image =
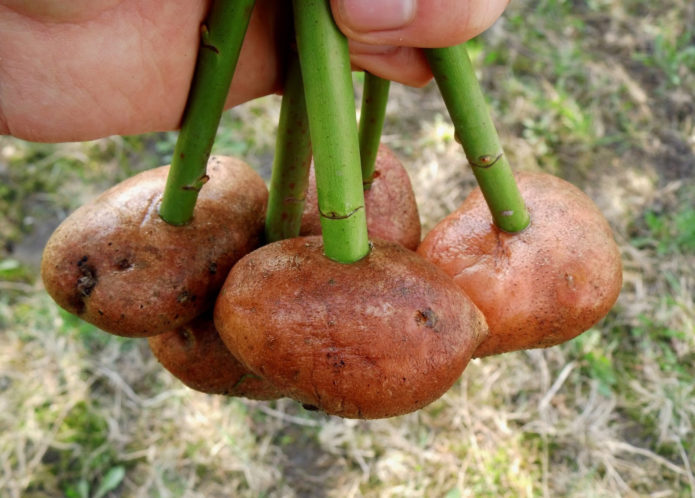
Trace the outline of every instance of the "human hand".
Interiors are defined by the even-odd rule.
[[[62,141],[85,140],[115,134],[123,135],[174,129],[179,126],[195,64],[200,26],[208,6],[204,0],[0,0],[0,133],[36,141]],[[480,33],[496,21],[509,0],[331,0],[336,23],[349,39],[353,66],[408,85],[421,86],[429,81],[431,74],[421,50],[414,48],[456,45]],[[286,41],[289,2],[278,0],[258,0],[251,21],[226,103],[228,107],[281,90],[282,46]]]

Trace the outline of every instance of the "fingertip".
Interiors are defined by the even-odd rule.
[[[432,74],[423,52],[416,48],[387,46],[366,48],[368,49],[360,51],[361,46],[351,42],[351,60],[353,67],[367,71],[379,77],[414,87],[424,87],[432,78]]]
[[[395,30],[404,28],[414,20],[417,9],[417,0],[332,0],[334,17],[341,28],[350,33],[367,33],[376,31]]]
[[[331,0],[335,20],[339,27],[348,38],[369,44],[394,45],[416,47],[440,47],[457,45],[479,34],[493,24],[503,12],[510,0]]]

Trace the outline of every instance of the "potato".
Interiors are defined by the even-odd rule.
[[[417,205],[408,174],[400,161],[388,147],[382,144],[379,148],[375,165],[375,175],[371,187],[364,192],[366,213],[369,236],[399,243],[411,250],[416,250],[421,239],[421,227]],[[321,229],[316,186],[315,171],[311,168],[304,211],[299,235],[321,235]]]
[[[396,243],[375,239],[370,254],[356,263],[342,264],[324,257],[321,237],[311,236],[284,240],[267,245],[242,258],[233,268],[220,293],[214,311],[214,321],[222,339],[236,357],[248,368],[273,384],[285,395],[330,414],[352,418],[377,418],[395,416],[419,409],[441,396],[460,375],[480,341],[486,336],[486,326],[482,314],[446,274],[413,252]]]
[[[150,349],[164,367],[187,386],[195,390],[211,394],[220,394],[262,400],[270,400],[282,397],[277,389],[266,381],[248,371],[229,351],[221,340],[214,325],[211,313],[206,313],[183,326],[173,330],[147,338]]]
[[[444,219],[426,236],[417,252],[443,269],[467,292],[486,317],[490,330],[489,335],[473,355],[477,357],[524,349],[548,347],[569,340],[589,328],[608,313],[618,297],[622,283],[622,267],[619,249],[607,222],[590,198],[571,184],[551,175],[539,173],[517,173],[516,178],[530,215],[531,223],[525,230],[517,234],[505,233],[496,227],[480,190],[475,189],[459,208]]]
[[[169,167],[161,167],[143,172],[109,189],[93,201],[72,213],[53,233],[44,250],[41,271],[46,290],[60,306],[104,330],[119,335],[133,337],[151,336],[181,326],[210,308],[231,266],[240,258],[259,244],[262,233],[268,192],[263,180],[246,164],[239,160],[226,157],[212,157],[208,164],[209,181],[201,189],[193,218],[187,225],[178,227],[167,224],[157,215]]]

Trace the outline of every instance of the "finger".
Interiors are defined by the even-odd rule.
[[[510,0],[331,0],[335,20],[342,31],[351,39],[368,44],[422,47],[439,47],[457,45],[475,36],[491,26],[502,13]]]
[[[432,79],[432,73],[421,49],[409,47],[401,47],[377,45],[371,45],[350,41],[351,61],[354,68],[364,70],[383,78],[416,87],[422,87]]]
[[[180,125],[195,65],[201,23],[205,14],[205,0],[119,0],[115,7],[81,23],[43,22],[0,5],[0,134],[10,134],[27,140],[55,142],[93,139],[110,135],[130,135],[154,131],[175,129]],[[277,91],[280,87],[281,62],[276,45],[285,43],[282,20],[287,18],[272,0],[258,0],[256,5],[227,100],[227,107]],[[95,0],[103,3],[116,0]]]

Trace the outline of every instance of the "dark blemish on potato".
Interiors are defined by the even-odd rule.
[[[197,298],[197,296],[193,294],[186,290],[183,290],[177,297],[177,302],[181,304],[182,304],[186,302],[194,302]]]
[[[124,271],[129,269],[132,268],[133,264],[126,258],[121,258],[116,264],[116,268],[119,270]]]
[[[79,295],[83,298],[88,297],[91,293],[96,285],[98,280],[95,267],[87,263],[88,259],[88,256],[84,256],[78,261],[77,265],[81,275],[77,280],[76,288]]]
[[[318,407],[314,405],[305,403],[301,405],[305,410],[310,411],[318,411]]]
[[[338,369],[344,368],[346,364],[345,363],[342,359],[338,357],[337,359],[334,359],[332,364],[333,368]],[[326,353],[326,358],[330,361],[332,357],[334,357],[335,356],[330,353]]]
[[[216,274],[217,270],[217,263],[215,262],[210,262],[208,265],[208,270],[210,274]]]
[[[195,346],[195,336],[187,327],[183,327],[178,329],[180,337],[183,343],[183,347],[187,350],[192,350]]]
[[[565,274],[565,279],[570,290],[576,290],[576,286],[574,276],[570,274]]]
[[[415,320],[418,325],[423,325],[428,328],[434,329],[437,323],[438,319],[437,314],[429,307],[425,309],[416,311]]]

